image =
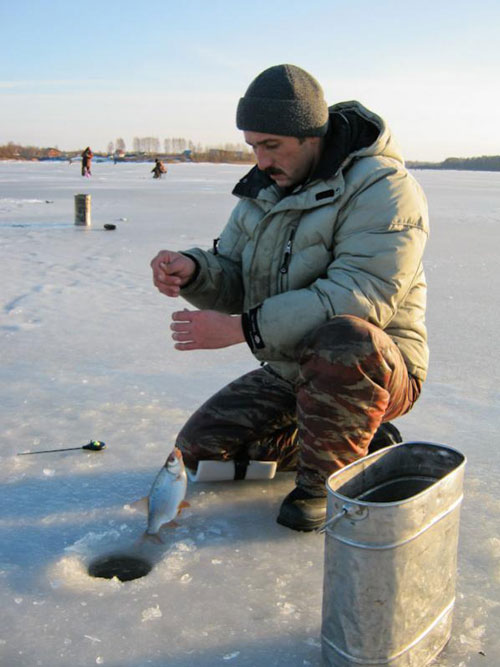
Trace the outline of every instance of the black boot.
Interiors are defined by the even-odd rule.
[[[400,431],[390,422],[385,422],[380,425],[372,439],[369,446],[368,453],[372,453],[378,450],[391,445],[401,443],[403,440]]]
[[[312,531],[322,525],[326,519],[327,507],[327,500],[326,495],[320,496],[315,496],[297,486],[283,501],[277,519],[277,523],[298,531]],[[385,422],[380,425],[370,443],[368,453],[372,453],[382,448],[402,442],[402,436],[398,429],[390,422]]]
[[[327,504],[327,499],[325,495],[320,497],[312,495],[299,487],[297,487],[283,500],[277,519],[277,523],[298,531],[311,531],[317,528],[323,524],[326,518]]]

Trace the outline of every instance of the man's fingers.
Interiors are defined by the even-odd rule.
[[[187,322],[181,322],[179,323],[174,323],[170,324],[170,329],[175,332],[181,333],[183,332],[187,332],[189,328],[186,326]]]
[[[172,253],[165,251],[161,251],[151,262],[151,266],[153,270],[155,285],[156,282],[180,285],[181,281],[180,277],[176,274],[178,269],[175,257],[172,257]]]
[[[170,273],[164,269],[160,268],[154,273],[154,277],[160,281],[166,283],[171,284],[180,285],[181,281],[180,277],[173,273]]]
[[[190,342],[184,343],[179,342],[174,345],[175,349],[183,351],[187,350],[191,350],[200,349],[194,342]]]
[[[176,341],[183,342],[194,342],[191,333],[187,332],[180,332],[172,334],[172,339]]]
[[[164,272],[167,275],[173,275],[177,273],[180,269],[179,262],[174,259],[174,260],[168,262],[164,261],[160,262],[159,266],[160,270]]]
[[[155,285],[161,293],[167,296],[172,297],[178,297],[180,293],[180,288],[177,286],[166,286],[165,284],[161,283],[155,283]]]
[[[168,262],[168,261],[170,257],[170,253],[167,251],[161,251],[151,260],[150,264],[153,269],[162,263]]]
[[[191,311],[185,309],[181,311],[175,311],[172,315],[172,320],[186,322],[192,322]]]
[[[181,311],[177,311],[172,314],[172,320],[175,320],[169,325],[172,332],[172,339],[184,343],[183,347],[174,346],[178,349],[194,349],[194,348],[184,346],[188,343],[195,345],[193,339],[192,322],[191,311],[185,309]]]

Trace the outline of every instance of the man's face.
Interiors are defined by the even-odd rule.
[[[322,143],[320,137],[307,137],[301,140],[295,137],[245,131],[244,136],[246,143],[252,147],[256,157],[258,167],[272,178],[278,186],[286,188],[305,181],[318,162],[321,152]]]

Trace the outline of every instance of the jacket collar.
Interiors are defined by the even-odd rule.
[[[346,161],[350,155],[376,142],[381,129],[373,122],[362,116],[354,109],[342,109],[336,112],[333,107],[330,114],[328,131],[325,140],[322,155],[314,172],[304,185],[305,188],[309,182],[320,180],[327,180],[333,177]],[[239,197],[244,197],[256,199],[262,191],[272,186],[276,187],[274,181],[255,165],[236,185],[233,190],[233,194]],[[292,191],[283,193],[282,197],[287,197]]]

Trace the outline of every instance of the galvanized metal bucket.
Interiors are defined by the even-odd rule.
[[[78,194],[74,196],[75,218],[75,225],[87,226],[91,225],[91,194]]]
[[[435,658],[450,638],[455,592],[459,516],[466,459],[461,453],[447,446],[425,442],[408,442],[382,449],[333,474],[328,480],[328,518],[324,528],[326,533],[322,625],[322,650],[324,663],[332,667],[422,667]]]

